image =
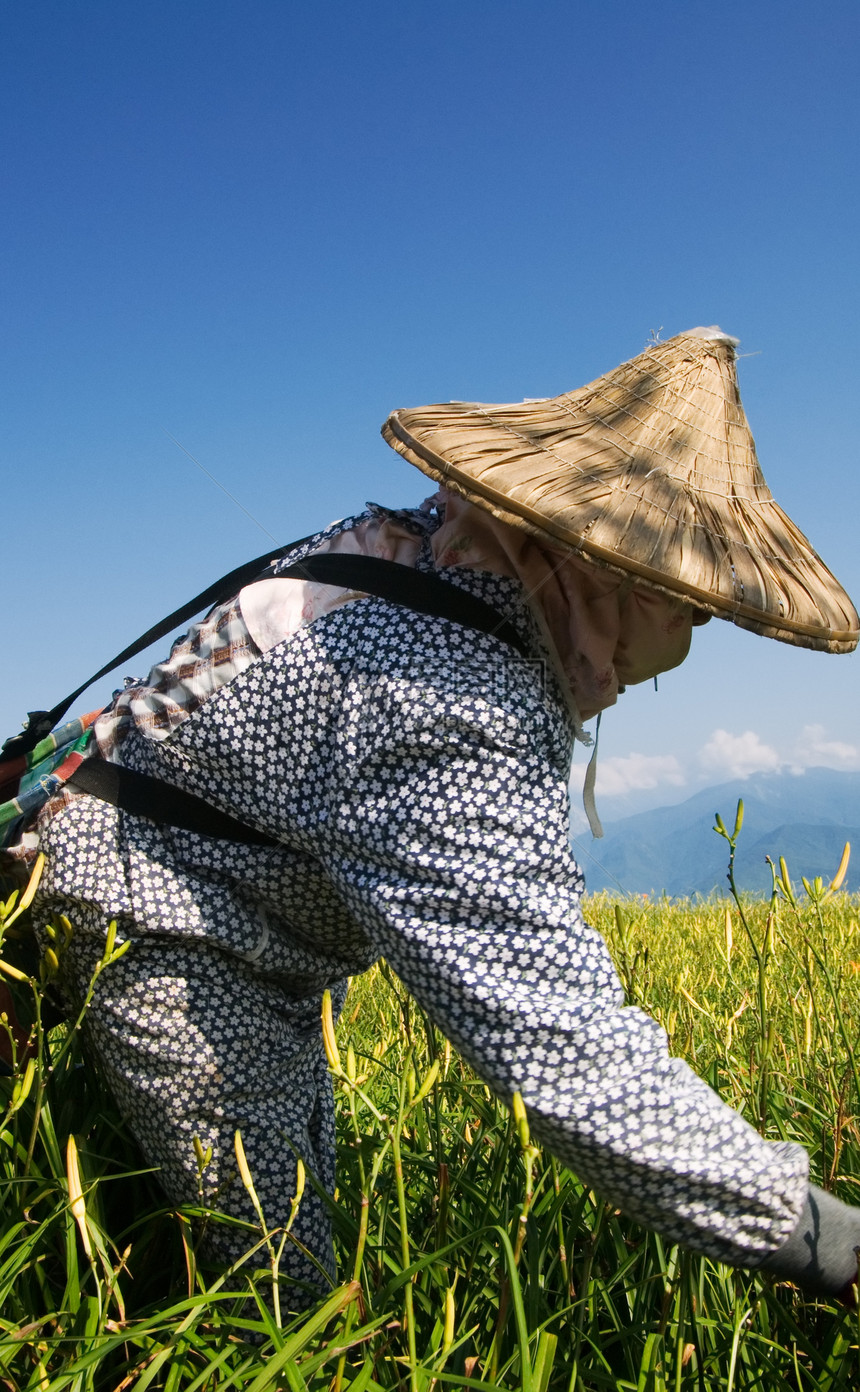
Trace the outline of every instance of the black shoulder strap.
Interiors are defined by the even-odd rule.
[[[89,758],[82,762],[66,783],[76,791],[86,792],[125,811],[157,823],[196,833],[252,845],[271,846],[277,844],[275,839],[226,813],[220,811],[204,799],[153,776],[95,758]]]
[[[386,599],[428,615],[443,618],[498,638],[526,658],[529,650],[512,623],[486,603],[433,574],[422,572],[378,558],[355,555],[324,554],[313,556],[282,571],[277,579],[301,578],[352,589]],[[87,792],[128,812],[148,818],[155,822],[210,836],[267,847],[277,844],[272,838],[210,805],[206,800],[152,776],[96,759],[85,760],[67,782],[75,790]]]
[[[277,578],[301,578],[351,589],[379,597],[427,615],[444,618],[495,637],[515,649],[524,657],[528,655],[527,647],[514,625],[490,605],[438,576],[379,558],[361,555],[322,554],[310,557],[280,572]]]
[[[54,729],[75,701],[87,688],[125,662],[131,660],[151,644],[161,639],[202,611],[229,598],[258,577],[265,568],[289,552],[307,543],[315,534],[265,554],[231,571],[164,619],[153,626],[49,711],[30,712],[23,732],[7,739],[0,750],[0,764],[27,754]]]

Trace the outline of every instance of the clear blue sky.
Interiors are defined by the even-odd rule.
[[[854,3],[581,3],[537,0],[298,4],[298,0],[149,0],[146,5],[35,0],[0,10],[2,169],[3,594],[7,619],[0,725],[11,734],[30,706],[50,704],[155,619],[226,569],[265,549],[269,540],[167,437],[173,434],[280,542],[361,507],[366,498],[404,505],[425,496],[425,480],[381,443],[379,427],[390,408],[452,398],[503,401],[570,390],[641,350],[650,334],[717,322],[742,340],[741,389],[771,488],[857,601],[860,591],[857,395],[858,263],[858,6]],[[698,633],[689,663],[653,689],[630,691],[601,731],[604,811],[626,808],[625,791],[658,802],[769,762],[860,767],[856,658],[804,653],[714,622]]]

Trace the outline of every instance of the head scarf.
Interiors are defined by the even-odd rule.
[[[581,722],[614,704],[625,686],[643,682],[680,664],[689,652],[694,611],[690,604],[640,587],[594,564],[546,546],[526,532],[506,524],[453,492],[442,490],[435,500],[444,511],[444,521],[430,540],[437,568],[460,565],[517,578],[523,585],[569,691]]]

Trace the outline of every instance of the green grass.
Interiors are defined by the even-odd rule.
[[[206,1212],[168,1210],[91,1068],[81,1063],[76,1032],[55,1031],[47,1047],[37,1024],[42,984],[15,983],[20,1000],[32,996],[40,1047],[36,1061],[0,1084],[0,1188],[4,1211],[0,1248],[0,1382],[10,1389],[171,1389],[414,1389],[486,1387],[657,1392],[661,1389],[855,1389],[860,1386],[858,1316],[670,1247],[624,1218],[529,1142],[527,1131],[468,1070],[382,965],[354,982],[338,1031],[339,1062],[332,1056],[338,1100],[339,1188],[332,1214],[342,1284],[312,1310],[291,1315],[291,1291],[281,1283],[279,1323],[271,1295],[272,1261],[283,1235],[248,1232],[249,1256],[230,1273],[208,1271],[196,1257]],[[590,900],[588,917],[607,936],[630,1000],[648,1008],[668,1030],[673,1048],[769,1137],[799,1141],[809,1149],[815,1181],[859,1203],[860,903],[818,882],[796,892],[786,877],[769,903]],[[69,1192],[69,1136],[75,1137],[83,1203]]]

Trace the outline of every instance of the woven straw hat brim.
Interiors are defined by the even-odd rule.
[[[641,355],[581,389],[554,398],[502,405],[455,402],[393,412],[382,428],[387,442],[426,474],[510,524],[667,594],[684,597],[701,609],[756,632],[788,643],[831,652],[852,652],[860,637],[860,621],[851,600],[796,526],[776,504],[761,471],[737,386],[734,342],[718,330],[695,330],[649,347]]]

